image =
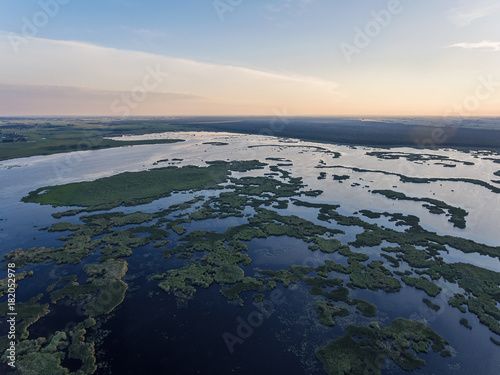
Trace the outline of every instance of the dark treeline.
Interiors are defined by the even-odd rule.
[[[179,130],[190,130],[220,131],[236,133],[271,135],[282,137],[297,138],[310,141],[359,145],[389,146],[446,147],[500,148],[500,119],[498,119],[498,129],[491,128],[491,124],[495,119],[487,118],[488,127],[482,127],[482,119],[447,121],[434,118],[424,119],[418,117],[413,125],[410,119],[399,122],[397,118],[386,122],[368,121],[349,118],[337,118],[299,117],[293,118],[281,117],[185,117],[184,118],[166,119],[155,118],[145,119],[133,119],[118,121],[113,124],[117,125],[131,122],[136,124],[141,123],[145,125],[152,123],[167,122]]]

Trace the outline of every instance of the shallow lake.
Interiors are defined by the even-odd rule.
[[[21,202],[21,198],[37,188],[81,181],[90,181],[128,171],[133,172],[168,166],[205,165],[205,161],[260,160],[302,178],[307,189],[324,191],[317,197],[303,196],[297,199],[313,203],[340,204],[339,212],[390,228],[398,228],[386,218],[370,219],[358,213],[362,209],[418,216],[423,228],[441,235],[457,236],[493,246],[499,246],[498,218],[500,213],[500,195],[483,186],[463,181],[446,181],[447,178],[479,180],[491,184],[492,173],[499,168],[491,161],[455,150],[419,150],[408,148],[395,148],[383,151],[406,154],[428,153],[448,157],[453,168],[437,164],[440,160],[411,161],[404,158],[384,160],[366,154],[379,149],[321,144],[262,136],[209,133],[182,132],[130,137],[122,139],[176,138],[186,140],[181,143],[137,146],[0,161],[0,256],[18,248],[61,246],[59,237],[68,233],[52,233],[39,229],[60,221],[79,222],[79,216],[57,219],[50,215],[66,209]],[[378,311],[376,318],[365,318],[356,312],[345,318],[335,317],[336,327],[330,328],[320,325],[313,305],[317,297],[308,293],[310,288],[302,283],[286,288],[278,285],[286,300],[231,353],[223,339],[224,332],[236,332],[239,318],[246,319],[256,309],[250,292],[242,294],[245,303],[243,307],[230,303],[221,295],[217,284],[197,292],[193,299],[185,301],[163,291],[149,277],[190,261],[175,259],[165,260],[158,249],[148,245],[134,250],[133,255],[126,259],[129,268],[124,280],[129,286],[125,300],[111,315],[99,322],[102,335],[97,346],[98,374],[118,374],[155,373],[160,369],[173,374],[325,374],[314,350],[343,335],[348,324],[367,324],[373,320],[385,326],[397,317],[423,321],[449,342],[454,356],[445,359],[434,353],[422,356],[428,365],[414,374],[472,374],[497,375],[500,371],[499,347],[490,342],[489,337],[494,335],[471,313],[464,314],[447,304],[447,298],[461,289],[442,284],[443,293],[432,301],[442,307],[437,313],[421,304],[426,292],[405,285],[398,293],[354,289],[350,298],[360,298],[375,305]],[[246,243],[252,263],[245,267],[245,276],[254,276],[261,269],[286,269],[292,265],[318,266],[328,259],[347,265],[345,256],[310,251],[308,243],[295,238],[274,236],[264,239],[254,239]],[[76,274],[82,277],[84,265],[98,260],[98,254],[93,254],[80,265],[29,265],[24,269],[36,271],[34,276],[19,283],[18,298],[24,302],[64,275]],[[376,189],[391,189],[415,197],[436,199],[467,210],[465,230],[454,227],[445,215],[431,214],[420,202],[391,200],[371,191]],[[50,314],[33,325],[30,338],[47,331],[64,329],[66,322],[81,319],[82,309],[63,303],[55,306]],[[145,205],[113,209],[125,212],[154,212],[202,195],[207,199],[220,193],[221,189],[196,192],[180,192]],[[450,249],[440,254],[447,263],[469,263],[500,273],[500,259]],[[246,223],[245,217],[211,219],[184,225],[189,233],[195,230],[223,232],[228,228]],[[318,209],[293,205],[289,199],[287,209],[274,209],[281,215],[297,215],[318,225],[330,225],[318,219]],[[343,244],[352,241],[362,230],[358,227],[343,227],[330,224],[345,233],[335,235]],[[440,179],[429,183],[403,183],[398,175]],[[273,171],[267,167],[262,170],[232,173],[233,177],[260,176]],[[382,245],[374,249],[356,249],[367,254],[371,260],[383,260],[380,255]],[[405,372],[388,360],[383,369],[383,374],[399,374]],[[473,326],[472,331],[457,323],[464,316]],[[173,247],[180,236],[172,234],[169,238]],[[6,331],[6,322],[0,321],[0,335]],[[333,175],[347,175],[344,181],[334,180]],[[207,142],[223,142],[229,145],[205,144]],[[321,172],[327,173],[324,179],[318,179]],[[246,208],[245,215],[256,211]],[[46,293],[42,302],[50,302]]]

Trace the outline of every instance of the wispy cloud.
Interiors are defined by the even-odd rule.
[[[448,13],[448,17],[451,22],[457,26],[462,27],[469,26],[473,22],[480,19],[490,15],[500,9],[500,5],[497,0],[493,1],[489,0],[490,1],[476,2],[469,2],[464,3],[460,6],[452,9]]]
[[[0,115],[14,115],[18,114],[29,115],[83,115],[88,114],[91,108],[91,115],[109,115],[116,114],[111,110],[110,105],[123,95],[123,91],[109,91],[67,86],[6,85],[0,83]],[[205,98],[193,95],[165,92],[160,93],[150,93],[135,114],[163,114],[157,109],[168,106],[184,110],[204,102]]]
[[[298,17],[303,16],[307,9],[307,7],[315,0],[275,0],[263,6],[265,10],[264,17],[269,21],[274,22],[278,22],[277,26],[283,27],[284,26],[289,26],[293,23],[289,20],[283,20],[282,17],[284,14],[286,18],[288,16]]]
[[[453,47],[466,49],[471,50],[492,51],[500,51],[500,41],[496,42],[497,41],[486,41],[488,40],[474,43],[457,43],[449,46],[447,47],[453,48]]]
[[[267,5],[266,4],[266,9],[272,12],[279,12],[284,10],[288,10],[296,8],[302,8],[310,4],[313,0],[279,0]]]
[[[166,33],[161,31],[142,28],[139,29],[135,28],[131,28],[127,26],[122,26],[119,28],[125,31],[130,32],[137,36],[148,39],[168,39],[169,35]]]
[[[191,111],[209,113],[215,108],[220,112],[224,109],[238,109],[240,113],[263,113],[284,105],[293,106],[298,111],[314,112],[308,108],[319,106],[327,108],[340,99],[337,83],[317,78],[264,71],[243,67],[208,63],[134,51],[109,48],[78,42],[30,38],[18,55],[9,50],[8,33],[0,33],[0,60],[1,84],[10,85],[10,90],[14,93],[12,86],[21,85],[35,97],[43,87],[45,104],[52,103],[51,108],[57,108],[61,98],[73,99],[83,98],[86,103],[102,102],[109,108],[113,95],[103,94],[107,92],[126,94],[143,84],[148,68],[159,69],[169,77],[148,93],[146,101],[140,105],[140,111],[157,114],[189,113],[186,105],[179,112],[179,99],[184,95],[185,101],[191,101]],[[4,87],[2,98],[8,98],[8,87]],[[22,95],[15,94],[17,98],[22,102]],[[64,86],[64,89],[54,90],[58,86]]]

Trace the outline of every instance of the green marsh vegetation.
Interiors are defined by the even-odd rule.
[[[383,361],[389,358],[405,371],[411,371],[422,368],[427,363],[416,355],[429,352],[429,346],[434,351],[446,356],[445,341],[435,332],[423,323],[398,318],[389,325],[381,328],[376,323],[369,327],[359,326],[348,326],[346,335],[328,344],[317,351],[316,355],[322,363],[327,374],[335,375],[340,374],[363,374],[368,373],[380,375]]]
[[[315,301],[315,308],[318,313],[321,324],[328,326],[334,326],[335,324],[333,317],[336,316],[345,316],[349,315],[349,311],[344,308],[340,308],[336,306],[332,303],[327,301]]]
[[[379,173],[384,175],[388,175],[395,176],[399,177],[401,182],[406,183],[429,184],[427,183],[436,182],[446,181],[453,182],[463,182],[481,186],[487,189],[496,194],[500,194],[500,188],[492,185],[482,180],[467,178],[448,178],[442,177],[438,178],[432,177],[413,177],[404,175],[400,173],[390,172],[382,170],[374,170],[362,168],[354,167],[342,166],[336,165],[338,166],[316,166],[315,168],[345,169],[353,170],[353,172],[372,173]]]
[[[272,118],[251,119],[233,118],[228,121],[214,121],[213,117],[205,121],[204,117],[196,120],[189,119],[143,118],[119,119],[115,118],[74,118],[70,119],[56,118],[34,119],[30,118],[18,119],[0,119],[0,135],[15,132],[21,137],[26,137],[26,142],[1,142],[0,147],[0,160],[75,151],[92,150],[130,145],[168,143],[180,140],[113,141],[105,138],[126,135],[136,135],[182,131],[198,131],[229,132],[243,134],[258,134],[261,129],[268,127]],[[338,119],[328,119],[329,126],[325,127],[321,119],[307,118],[308,125],[304,127],[301,120],[298,124],[291,121],[285,129],[275,133],[280,137],[298,138],[309,141],[364,145],[415,146],[415,141],[407,132],[407,126],[395,127],[391,124],[378,123],[375,127],[371,124],[362,123],[352,120],[338,122]],[[488,129],[463,128],[449,139],[447,146],[468,151],[473,147],[498,150],[499,131]],[[394,153],[389,151],[368,153],[375,157],[389,158],[406,157],[417,161],[415,154]],[[438,155],[423,154],[421,158],[432,157],[433,161],[439,160],[448,162],[471,163],[446,158]],[[420,128],[426,133],[435,128],[428,126],[414,126]],[[328,151],[336,158],[340,157],[340,153]],[[498,158],[484,158],[497,162]],[[281,144],[269,146],[281,147]],[[392,134],[388,139],[387,134]],[[322,151],[320,147],[316,151]]]
[[[433,302],[426,298],[425,297],[422,301],[431,309],[437,312],[438,311],[442,308],[440,306],[433,303]]]
[[[466,223],[465,218],[469,213],[463,209],[451,206],[444,202],[439,200],[430,198],[408,197],[403,193],[390,190],[373,190],[372,193],[382,195],[390,199],[395,200],[409,201],[424,202],[429,203],[422,206],[426,208],[432,213],[437,214],[443,214],[447,211],[450,217],[449,221],[452,222],[455,227],[462,228],[466,228]]]
[[[333,177],[334,180],[337,181],[341,182],[345,180],[349,180],[350,178],[350,176],[348,175],[338,175],[334,174]]]
[[[77,151],[95,150],[127,146],[153,144],[161,144],[181,142],[181,139],[167,139],[132,141],[118,141],[105,138],[110,137],[117,137],[123,135],[132,135],[164,132],[174,130],[179,130],[179,127],[172,126],[167,123],[142,125],[123,122],[119,125],[104,119],[99,120],[93,119],[75,119],[67,120],[54,118],[45,120],[39,119],[19,119],[0,122],[0,134],[14,131],[27,139],[23,142],[0,143],[0,160],[4,160],[17,158]]]
[[[65,331],[56,331],[50,338],[40,337],[33,339],[26,339],[27,335],[23,336],[25,339],[19,342],[16,347],[16,366],[19,372],[23,374],[70,374],[69,370],[61,365],[63,360],[67,358],[76,360],[80,362],[80,367],[75,374],[82,375],[91,375],[97,370],[94,343],[86,343],[85,338],[86,330],[95,325],[95,320],[89,318],[80,323],[73,329],[68,331],[67,335]],[[31,305],[31,312],[22,311],[23,316],[33,316],[36,305]],[[7,361],[7,351],[2,357],[2,361]],[[30,321],[33,323],[36,316]]]
[[[472,330],[472,326],[469,323],[467,319],[463,318],[461,318],[459,322],[460,322],[460,324],[469,329]]]
[[[475,242],[464,238],[447,235],[440,235],[426,230],[419,225],[420,219],[413,215],[405,215],[398,213],[392,213],[384,212],[379,214],[386,217],[397,226],[408,227],[402,231],[398,231],[367,222],[358,217],[343,215],[336,211],[338,207],[335,205],[323,204],[319,210],[318,219],[330,223],[333,221],[343,226],[357,226],[366,230],[356,236],[356,241],[351,243],[354,247],[373,246],[380,246],[384,240],[401,246],[406,245],[410,246],[404,248],[408,251],[408,256],[418,256],[419,252],[411,251],[410,255],[411,246],[424,246],[426,248],[429,255],[436,255],[436,250],[446,250],[445,244],[465,253],[477,253],[499,258],[500,256],[500,246],[491,246]],[[293,205],[313,207],[316,206],[297,200],[293,200]],[[370,212],[369,215],[372,216],[375,214]]]
[[[485,324],[494,334],[500,334],[500,310],[499,306],[500,300],[500,273],[478,267],[470,264],[460,263],[449,264],[443,263],[433,263],[429,269],[422,272],[428,274],[433,280],[442,277],[448,282],[457,283],[465,292],[465,294],[458,293],[451,297],[448,303],[465,314],[467,306],[469,311],[477,316],[480,323]]]
[[[442,155],[420,153],[416,154],[412,153],[397,152],[387,151],[375,151],[371,152],[367,152],[366,155],[376,157],[380,159],[389,160],[398,160],[402,158],[412,162],[442,161],[451,162],[471,166],[476,165],[472,162],[459,160],[455,159],[451,159],[450,157]],[[436,164],[450,167],[453,165],[442,163],[434,163]]]
[[[106,210],[120,206],[131,206],[148,203],[160,198],[165,197],[176,191],[214,189],[218,187],[221,183],[226,181],[231,171],[244,171],[261,168],[265,165],[257,161],[227,162],[214,162],[207,167],[188,166],[180,168],[173,167],[161,168],[140,172],[127,172],[89,182],[84,182],[41,188],[31,192],[28,196],[23,198],[23,202],[36,203],[57,206],[78,206],[85,207],[90,210]]]
[[[15,329],[16,337],[19,341],[26,340],[29,336],[28,328],[50,312],[49,304],[43,304],[39,303],[43,296],[43,294],[39,294],[26,302],[16,302],[15,308],[17,313]],[[1,337],[0,338],[0,352],[2,352],[9,347],[10,341],[6,335]],[[0,304],[0,316],[5,317],[9,311],[9,307],[7,302]]]
[[[33,271],[26,272],[28,271],[24,271],[15,275],[15,287],[17,290],[18,284],[18,282],[22,280],[27,277],[32,277],[34,273],[33,274]],[[8,294],[9,287],[8,282],[9,278],[5,278],[5,279],[0,280],[0,297],[1,297]]]
[[[69,279],[67,284],[61,288],[51,292],[51,302],[55,303],[67,297],[72,300],[86,300],[84,308],[87,315],[94,317],[107,314],[114,310],[124,299],[127,288],[127,284],[121,280],[127,272],[127,263],[122,260],[107,259],[106,261],[100,264],[92,264],[84,267],[84,271],[88,277],[86,283],[82,285],[77,282],[75,278]],[[48,287],[50,291],[65,281],[60,280],[54,285]]]
[[[412,274],[401,277],[404,283],[423,290],[430,296],[437,296],[440,292],[440,288],[433,282],[442,278],[450,283],[456,283],[468,293],[468,297],[458,294],[450,298],[449,304],[465,312],[464,306],[468,306],[470,312],[476,315],[481,323],[487,326],[493,332],[498,334],[500,330],[500,310],[498,306],[500,291],[500,277],[499,273],[468,264],[461,263],[447,264],[438,255],[438,250],[447,251],[446,245],[466,253],[476,252],[480,254],[500,258],[500,247],[489,246],[466,239],[446,235],[441,236],[423,229],[419,224],[418,218],[399,214],[381,213],[408,228],[401,232],[366,222],[356,217],[347,217],[335,211],[335,206],[324,205],[320,210],[318,219],[329,223],[333,220],[342,225],[355,225],[364,228],[364,232],[356,236],[356,241],[349,244],[354,247],[373,246],[380,246],[385,241],[399,245],[395,247],[382,247],[383,251],[395,254],[394,260],[406,262],[409,266],[416,269],[415,273],[421,277],[408,277]],[[358,280],[359,268],[352,267],[357,265],[356,261],[351,261],[350,268],[354,275],[354,282],[351,273],[351,284],[362,288],[364,282],[371,279],[369,274],[373,272],[373,267],[366,276]],[[397,288],[397,283],[389,283],[392,277],[388,275],[383,270],[379,274],[386,277],[375,277],[376,282],[388,280],[381,286],[391,288]],[[431,281],[421,276],[430,275]],[[422,247],[426,250],[419,250],[416,246]]]
[[[209,197],[199,196],[156,212],[110,212],[80,215],[77,223],[59,221],[46,229],[51,232],[67,232],[59,248],[18,249],[7,254],[4,261],[15,261],[19,268],[35,263],[77,264],[92,254],[99,254],[98,260],[82,266],[86,279],[67,274],[45,290],[51,304],[40,304],[40,299],[32,301],[20,344],[28,348],[19,360],[27,365],[32,361],[56,373],[64,373],[62,358],[72,358],[82,363],[82,374],[92,373],[95,365],[94,343],[85,341],[85,330],[91,329],[93,321],[106,316],[119,307],[127,294],[128,286],[123,280],[129,267],[124,258],[133,257],[137,250],[148,245],[164,254],[165,268],[151,278],[161,290],[182,299],[195,298],[198,289],[216,287],[228,301],[241,305],[250,300],[261,301],[275,288],[302,285],[315,298],[314,305],[319,323],[332,327],[336,320],[353,313],[366,318],[378,317],[377,305],[351,296],[356,289],[397,293],[403,284],[423,290],[430,296],[440,295],[439,279],[455,283],[465,292],[451,297],[448,303],[461,311],[468,309],[494,333],[498,333],[500,284],[498,273],[469,265],[445,263],[438,253],[449,246],[463,252],[500,257],[500,248],[452,236],[443,236],[424,230],[416,216],[385,212],[359,211],[364,217],[372,218],[387,217],[399,230],[390,229],[366,221],[359,217],[340,214],[339,206],[298,200],[309,192],[301,179],[274,165],[269,168],[280,175],[280,179],[265,176],[232,178],[231,171],[260,170],[268,165],[256,161],[244,162],[212,162],[206,167],[169,168],[117,175],[104,180],[46,188],[31,194],[26,200],[45,204],[85,207],[52,215],[58,219],[98,209],[147,203],[177,191],[195,191],[221,188],[220,184],[227,182],[223,192]],[[444,340],[425,324],[398,319],[384,327],[374,322],[368,326],[350,326],[345,336],[332,341],[316,353],[329,375],[341,372],[356,374],[367,369],[380,374],[381,359],[388,358],[407,371],[421,368],[425,363],[419,356],[431,349],[445,356]],[[270,270],[263,269],[253,275],[248,272],[252,260],[247,247],[249,241],[272,237],[288,237],[303,241],[306,249],[327,256],[345,257],[345,265],[328,259],[314,267],[293,264],[286,269]],[[29,341],[29,327],[50,310],[66,302],[83,304],[85,314],[78,329],[60,331]],[[196,222],[230,217],[240,219],[242,224],[232,226],[221,232],[194,229]],[[321,225],[283,211],[290,204],[316,212]],[[342,243],[337,237],[347,226],[358,227],[362,230],[351,243]],[[386,262],[371,259],[364,251],[364,247],[381,247]],[[134,183],[123,193],[118,191],[120,184],[127,180]],[[404,262],[412,269],[405,272],[395,271]],[[437,312],[436,305],[425,298],[422,302]],[[177,233],[176,240],[169,244],[170,232]],[[154,183],[154,191],[144,188]]]
[[[224,142],[205,142],[202,144],[206,145],[221,146],[225,146],[229,145],[228,143]]]
[[[40,337],[32,340],[25,340],[19,343],[16,348],[17,352],[17,358],[16,365],[19,373],[26,374],[69,375],[70,371],[62,365],[63,360],[68,359],[76,360],[80,365],[79,370],[70,374],[87,375],[91,375],[97,370],[94,344],[86,342],[85,337],[87,330],[96,324],[95,319],[89,318],[78,324],[71,330],[67,333],[64,331],[56,331],[51,338]],[[5,354],[2,360],[6,359]]]
[[[403,276],[402,281],[407,285],[416,287],[418,289],[424,290],[430,297],[434,297],[438,295],[441,291],[442,289],[435,284],[424,277],[415,278]]]

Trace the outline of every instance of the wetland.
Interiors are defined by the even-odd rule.
[[[68,165],[66,153],[3,161],[0,170],[3,181],[17,181],[17,186],[3,186],[1,231],[3,272],[0,282],[0,350],[3,355],[0,370],[15,373],[7,366],[7,264],[15,264],[17,324],[15,328],[17,373],[96,374],[168,371],[237,374],[272,373],[264,364],[274,357],[280,368],[294,374],[332,374],[467,373],[498,374],[500,331],[500,239],[494,229],[500,206],[500,191],[488,182],[495,169],[496,151],[422,150],[407,147],[386,149],[337,145],[258,135],[182,131],[148,135],[136,125],[127,132],[109,132],[120,137],[108,140],[127,146],[77,151],[78,162]],[[142,368],[130,355],[136,352],[148,360]],[[157,123],[158,133],[167,129]],[[149,343],[141,348],[136,340]],[[276,292],[283,297],[276,303]]]

